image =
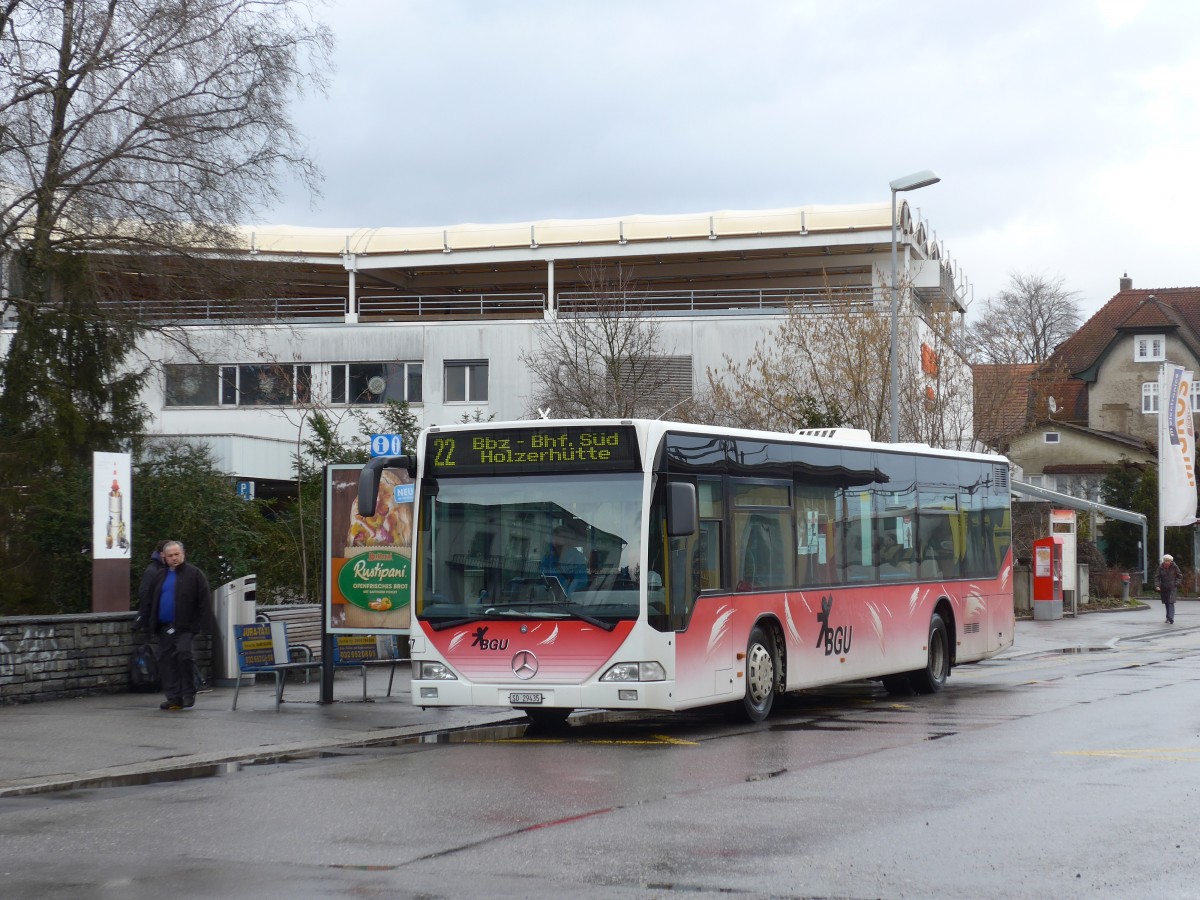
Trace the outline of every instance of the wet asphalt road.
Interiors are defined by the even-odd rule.
[[[0,799],[0,897],[581,897],[1198,897],[1200,839],[1194,837],[1200,787],[1200,628],[1147,629],[1113,647],[1030,653],[957,669],[940,696],[891,698],[876,684],[858,683],[788,698],[764,726],[732,725],[717,713],[577,718],[566,732],[532,733],[517,725],[407,739],[396,745],[330,752],[281,764],[215,767],[185,780]]]

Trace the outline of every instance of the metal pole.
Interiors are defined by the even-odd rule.
[[[897,201],[896,196],[898,192],[916,190],[939,182],[940,180],[932,171],[924,170],[889,182],[891,197],[891,342],[889,357],[891,442],[896,443],[899,439],[898,384],[898,322],[897,273]]]
[[[897,190],[891,189],[891,262],[890,271],[891,309],[889,367],[890,391],[890,441],[897,444],[899,432],[898,411],[898,362],[897,355],[898,333],[898,304],[896,280],[897,276],[897,231],[896,224]]]

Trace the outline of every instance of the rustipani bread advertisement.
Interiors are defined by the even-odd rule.
[[[384,471],[380,482],[375,515],[367,517],[360,514],[357,499],[360,465],[334,465],[326,467],[326,587],[328,630],[333,633],[408,633],[410,627],[411,545],[413,530],[413,485],[406,471],[389,469]]]

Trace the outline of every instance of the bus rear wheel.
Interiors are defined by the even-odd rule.
[[[775,695],[776,673],[775,644],[769,633],[759,625],[751,631],[748,642],[745,664],[746,689],[741,704],[741,712],[745,718],[754,723],[761,722],[767,718],[772,708]]]
[[[925,668],[909,673],[908,678],[912,688],[917,694],[931,694],[939,692],[944,688],[950,669],[950,652],[947,629],[943,620],[938,613],[934,613],[931,618],[928,642],[927,662]]]

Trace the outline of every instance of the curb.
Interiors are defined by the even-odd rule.
[[[282,762],[313,757],[327,751],[341,749],[358,749],[412,740],[429,734],[459,734],[510,723],[525,722],[524,714],[514,717],[505,710],[472,724],[432,729],[426,725],[414,725],[387,730],[351,733],[341,737],[299,741],[228,751],[216,751],[116,766],[79,773],[22,778],[0,783],[0,799],[69,790],[99,788],[177,780],[201,774],[216,774],[221,767],[237,764],[250,765]]]

